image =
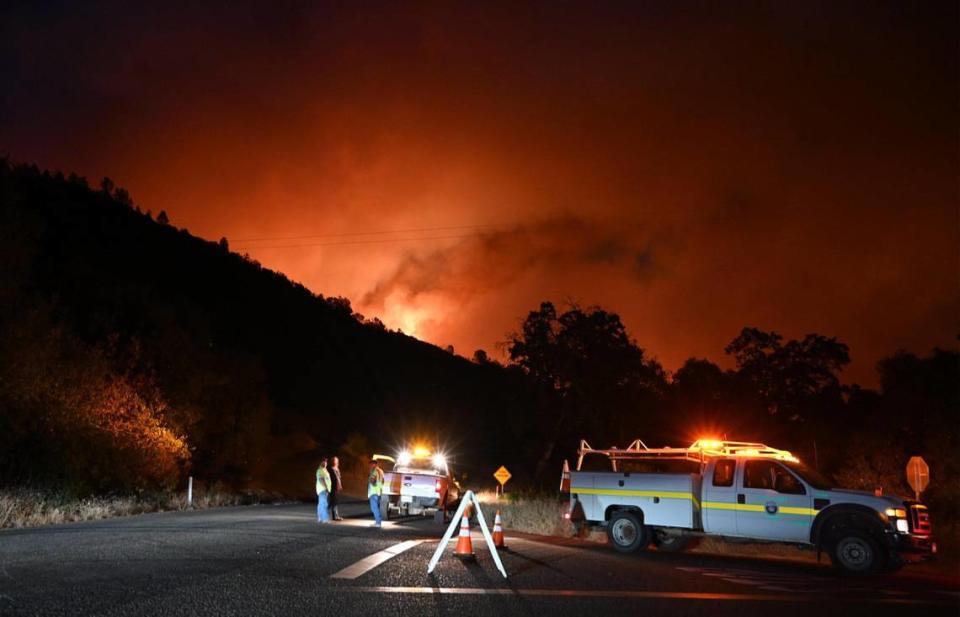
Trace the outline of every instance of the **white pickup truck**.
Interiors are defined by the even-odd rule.
[[[567,515],[575,524],[605,527],[612,546],[621,553],[643,550],[652,543],[661,551],[680,551],[701,536],[719,536],[733,540],[788,543],[827,552],[836,566],[849,573],[862,574],[895,570],[907,562],[925,560],[936,552],[927,507],[913,500],[836,488],[832,482],[787,452],[756,443],[699,440],[687,448],[648,448],[638,439],[625,449],[595,450],[582,440],[576,470],[564,472],[560,490],[570,494],[570,509]]]
[[[384,470],[384,489],[381,501],[381,512],[384,520],[394,513],[402,516],[432,513],[438,522],[443,522],[448,509],[455,507],[459,497],[459,488],[450,471],[445,456],[422,447],[406,449],[399,453],[396,458],[385,455],[374,455],[374,459],[387,463],[388,468]]]

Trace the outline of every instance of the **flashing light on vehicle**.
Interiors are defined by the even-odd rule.
[[[906,509],[902,508],[886,508],[885,513],[888,517],[895,518],[906,518]]]
[[[706,438],[702,438],[697,440],[696,444],[699,445],[699,449],[719,449],[723,447],[723,441],[714,439]]]
[[[790,452],[785,450],[775,450],[771,452],[762,452],[758,449],[751,448],[739,449],[733,453],[736,456],[748,457],[771,456],[776,459],[791,462],[798,463],[801,461]]]
[[[432,454],[428,448],[421,446],[416,446],[414,449],[413,456],[416,458],[427,458]]]
[[[398,454],[397,459],[397,464],[402,465],[408,465],[412,460],[412,454],[408,451],[404,450]]]
[[[432,458],[433,466],[439,469],[441,469],[446,466],[446,457],[442,454],[438,453],[434,454]]]

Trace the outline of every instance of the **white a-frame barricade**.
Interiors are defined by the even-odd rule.
[[[469,503],[473,503],[482,533],[496,565],[501,574],[506,578],[507,574],[502,563],[495,545],[484,518],[479,500],[472,491],[468,490],[462,497],[460,505],[453,516],[449,526],[440,542],[438,547],[428,565],[428,573],[432,573],[454,532],[458,528],[465,509]]]

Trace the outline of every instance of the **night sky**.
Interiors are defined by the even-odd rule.
[[[673,370],[690,355],[724,361],[722,348],[747,324],[793,336],[816,332],[848,342],[854,360],[844,379],[874,385],[874,362],[900,347],[925,354],[934,345],[954,347],[960,326],[958,183],[958,15],[956,2],[603,3],[467,4],[263,2],[260,6],[237,3],[90,3],[3,2],[0,10],[0,150],[15,160],[86,175],[94,185],[104,175],[129,190],[140,208],[167,212],[174,225],[211,240],[226,236],[232,246],[323,295],[346,295],[363,314],[468,356],[479,347],[491,352],[542,299],[597,304],[620,314],[637,342]]]

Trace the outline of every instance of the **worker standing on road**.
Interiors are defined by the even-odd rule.
[[[368,497],[370,502],[370,506],[375,520],[374,526],[379,528],[382,524],[381,511],[381,506],[380,502],[383,490],[384,476],[376,460],[371,460],[370,465],[370,472],[368,478]]]
[[[321,459],[320,464],[316,471],[316,490],[318,498],[317,512],[318,522],[323,523],[329,522],[328,498],[331,488],[331,477],[327,469],[327,457]]]
[[[331,477],[331,481],[329,499],[329,504],[331,518],[336,521],[341,521],[344,519],[339,515],[338,504],[339,493],[342,491],[342,483],[338,457],[334,456],[330,460],[331,465],[329,471]]]

